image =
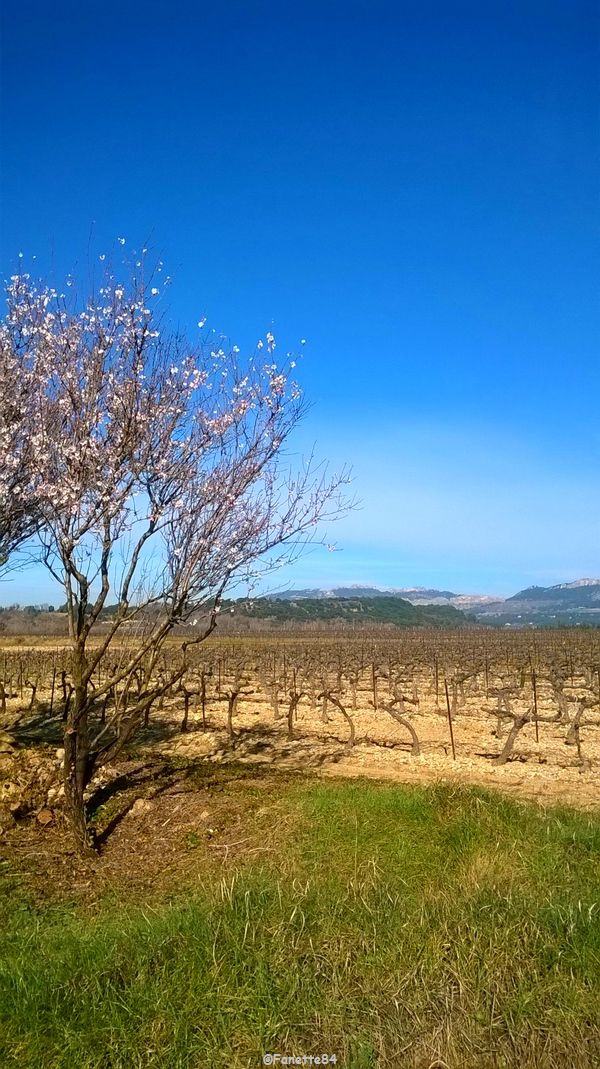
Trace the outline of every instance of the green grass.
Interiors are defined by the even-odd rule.
[[[262,1053],[337,1054],[337,1065],[355,1069],[446,1066],[450,1069],[554,1069],[600,1066],[600,818],[567,810],[544,811],[481,791],[312,781],[284,789],[274,811],[280,821],[279,847],[269,864],[246,858],[210,877],[187,898],[183,888],[172,900],[108,902],[92,919],[81,906],[29,908],[6,874],[2,921],[0,983],[0,1066],[24,1069],[128,1069],[157,1066],[167,1069],[212,1069],[260,1066]]]

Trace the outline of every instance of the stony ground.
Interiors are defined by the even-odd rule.
[[[114,766],[103,769],[94,787],[92,820],[99,836],[100,860],[93,865],[80,863],[73,883],[73,846],[62,816],[60,776],[60,716],[49,722],[39,711],[20,708],[16,697],[7,703],[6,721],[12,730],[0,734],[0,849],[30,876],[39,869],[42,894],[54,893],[64,886],[97,896],[124,881],[137,883],[147,892],[198,864],[200,849],[205,864],[227,864],[240,850],[255,855],[269,851],[268,827],[277,818],[276,797],[283,781],[298,775],[389,780],[419,784],[443,782],[484,786],[547,805],[566,804],[589,809],[600,807],[600,729],[598,709],[588,709],[582,722],[580,748],[565,743],[569,725],[559,724],[549,694],[540,692],[538,736],[534,723],[527,723],[517,737],[509,760],[503,766],[494,763],[504,744],[512,721],[497,722],[497,698],[464,694],[452,720],[455,753],[453,757],[447,709],[422,687],[419,704],[407,704],[403,713],[416,733],[421,753],[415,756],[410,733],[384,709],[391,696],[380,693],[381,707],[375,712],[367,690],[343,698],[356,738],[351,747],[349,722],[331,702],[323,718],[322,702],[305,697],[298,705],[290,730],[282,702],[276,718],[270,699],[257,687],[239,699],[232,722],[233,735],[228,731],[226,699],[208,701],[204,725],[197,710],[191,710],[187,732],[181,732],[182,696],[171,698],[152,718],[150,727]],[[255,810],[268,812],[267,826],[248,818],[246,793],[236,800],[239,769],[256,779]],[[575,684],[569,697],[574,703],[579,693]]]
[[[297,769],[316,768],[323,774],[393,779],[410,782],[456,781],[493,787],[546,802],[572,804],[584,807],[600,805],[600,730],[598,710],[590,710],[581,728],[581,759],[574,745],[566,745],[567,726],[542,720],[538,725],[538,742],[534,723],[526,724],[518,736],[510,759],[503,767],[492,763],[503,747],[511,723],[504,722],[498,739],[495,700],[482,701],[479,697],[467,698],[463,707],[453,717],[455,755],[453,759],[447,711],[430,696],[421,699],[418,707],[408,706],[403,713],[417,732],[421,753],[413,757],[411,735],[382,708],[375,713],[365,694],[357,694],[357,708],[353,710],[349,701],[345,706],[355,725],[355,746],[349,747],[349,726],[334,705],[327,706],[328,723],[321,719],[321,706],[313,708],[308,700],[300,703],[293,725],[293,738],[289,740],[286,718],[275,719],[269,702],[252,698],[239,702],[233,724],[236,738],[229,740],[226,729],[225,703],[211,707],[209,718],[210,730],[203,734],[197,719],[190,722],[191,732],[178,734],[179,712],[174,709],[163,710],[163,723],[171,726],[168,735],[150,744],[158,752],[185,756],[208,755],[212,761],[235,760]],[[556,715],[549,702],[540,701],[540,718]]]

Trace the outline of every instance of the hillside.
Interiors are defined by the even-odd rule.
[[[539,605],[546,608],[550,605],[558,609],[595,609],[600,611],[600,580],[593,580],[579,580],[572,583],[565,583],[550,587],[535,586],[524,589],[506,600],[505,606],[511,606],[515,603],[532,606]]]
[[[379,594],[372,597],[322,597],[316,598],[302,597],[292,600],[280,598],[261,598],[224,603],[223,608],[224,615],[235,616],[236,620],[242,618],[265,621],[274,624],[334,624],[360,627],[374,624],[401,627],[425,627],[429,628],[452,627],[465,627],[474,621],[452,606],[415,606],[403,599]]]
[[[479,622],[508,625],[565,626],[573,625],[600,626],[600,580],[590,579],[581,579],[572,582],[559,584],[550,587],[534,586],[522,590],[502,602],[482,608],[477,614]]]
[[[299,606],[309,603],[338,602],[344,599],[370,605],[377,616],[393,614],[392,608],[383,608],[383,602],[409,602],[413,608],[431,613],[433,609],[451,608],[468,614],[480,624],[491,626],[600,626],[600,580],[584,578],[548,587],[534,586],[522,590],[507,598],[481,594],[458,594],[448,590],[422,587],[380,589],[369,586],[350,586],[321,590],[303,590],[282,592],[271,597],[281,604],[292,602]],[[335,613],[333,607],[326,612]],[[381,603],[379,610],[374,607]]]
[[[466,594],[457,594],[449,590],[426,587],[379,588],[357,584],[327,589],[312,588],[279,592],[269,595],[272,600],[289,601],[334,599],[373,598],[399,598],[417,606],[452,606],[462,611],[471,612],[492,604],[497,605],[499,598],[490,595]]]

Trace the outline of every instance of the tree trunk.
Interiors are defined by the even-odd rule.
[[[190,700],[191,694],[183,687],[184,701],[184,713],[183,718],[180,725],[180,729],[181,733],[185,733],[188,729],[189,709]]]
[[[233,718],[236,708],[239,695],[239,691],[232,691],[228,697],[227,726],[229,737],[233,744],[235,741],[235,733],[233,727]]]
[[[393,719],[407,729],[407,730],[411,736],[412,743],[411,752],[411,756],[419,757],[421,752],[419,740],[415,730],[409,721],[389,705],[383,705],[383,707]]]
[[[514,718],[513,723],[502,750],[499,754],[492,759],[492,765],[499,766],[506,764],[512,752],[514,743],[518,734],[526,724],[530,721],[531,717],[529,713]]]
[[[74,671],[75,683],[74,698],[69,707],[64,732],[64,780],[66,813],[73,832],[77,849],[81,855],[91,857],[96,855],[92,836],[87,826],[87,817],[84,799],[84,793],[90,779],[90,747],[88,721],[88,701],[87,684],[83,679],[85,664],[83,657],[76,657]]]

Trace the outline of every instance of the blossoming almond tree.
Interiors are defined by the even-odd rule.
[[[11,308],[5,322],[0,324],[0,573],[6,570],[14,553],[35,531],[39,518],[34,507],[36,471],[30,433],[35,422],[36,384],[45,377],[44,355],[31,347],[27,323]],[[13,278],[11,288],[14,298],[26,303],[28,299],[26,281]]]
[[[8,313],[4,328],[7,339],[25,338],[29,364],[44,370],[34,378],[34,420],[28,437],[35,468],[35,515],[42,519],[38,534],[43,562],[65,590],[71,648],[73,694],[64,723],[64,780],[66,805],[81,851],[94,849],[86,824],[85,791],[101,766],[114,758],[144,722],[152,703],[174,685],[186,670],[186,650],[214,630],[222,594],[234,582],[293,558],[314,537],[318,522],[345,509],[346,472],[330,478],[308,461],[296,475],[284,469],[283,446],[304,412],[304,402],[286,367],[275,363],[275,339],[270,332],[242,366],[238,351],[217,344],[191,347],[183,336],[163,331],[155,310],[159,288],[143,280],[144,264],[141,260],[124,284],[107,275],[97,294],[83,305],[20,275],[8,285]],[[170,673],[156,673],[158,655],[175,626],[188,621],[201,607],[206,615],[207,625],[180,643],[180,656]],[[103,723],[96,713],[104,700],[120,692],[129,695]],[[119,650],[101,684],[91,679],[109,650]],[[132,675],[138,679],[135,699],[129,698]]]

